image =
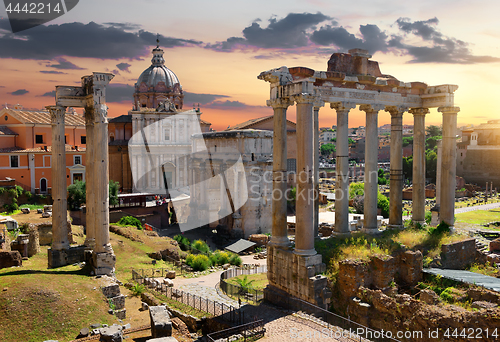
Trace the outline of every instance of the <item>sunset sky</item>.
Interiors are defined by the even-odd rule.
[[[379,63],[382,73],[392,75],[404,82],[421,81],[430,85],[455,84],[460,86],[455,95],[455,104],[460,107],[459,125],[477,124],[500,117],[495,99],[500,97],[497,84],[500,79],[500,4],[499,0],[475,1],[451,0],[415,1],[411,2],[366,0],[361,1],[301,0],[245,1],[213,0],[209,1],[131,0],[82,0],[68,13],[42,26],[12,34],[4,7],[0,4],[0,104],[21,104],[26,108],[40,108],[54,103],[53,91],[56,85],[77,85],[81,77],[96,71],[114,72],[116,76],[111,83],[107,99],[110,117],[125,114],[131,109],[133,87],[142,71],[150,66],[151,50],[156,44],[156,34],[160,33],[160,45],[165,51],[166,66],[177,75],[185,93],[184,108],[191,108],[193,103],[200,103],[204,120],[211,122],[217,131],[252,118],[271,115],[273,110],[265,106],[269,93],[269,84],[257,79],[259,72],[284,65],[289,67],[302,66],[325,71],[330,54],[354,48],[366,48]],[[320,127],[336,124],[335,111],[325,106],[320,112]],[[349,126],[365,125],[364,115],[356,109],[350,116]],[[441,124],[441,115],[434,108],[427,117],[427,124]],[[379,125],[391,122],[389,113],[380,112]],[[404,114],[405,123],[412,124],[412,115]],[[289,109],[290,119],[295,120],[295,107]]]

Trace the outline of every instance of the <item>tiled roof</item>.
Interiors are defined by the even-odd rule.
[[[8,136],[12,135],[13,136],[17,136],[18,134],[7,127],[5,126],[0,126],[0,136]]]
[[[240,123],[226,129],[227,130],[237,130],[250,128],[255,125],[262,122],[269,120],[273,118],[273,115],[269,116],[268,116],[249,120],[242,123]],[[294,127],[295,126],[297,125],[293,122],[287,119],[287,123],[291,123]]]
[[[47,146],[47,151],[46,151],[42,148],[31,148],[25,149],[18,147],[16,147],[0,148],[0,153],[44,153],[51,152],[51,146]],[[68,152],[85,152],[87,150],[84,148],[79,147],[78,151],[74,150],[71,145],[66,145],[64,149]]]
[[[109,119],[109,123],[131,123],[132,121],[132,115],[123,115]]]
[[[7,109],[2,110],[16,119],[24,123],[29,124],[51,124],[51,114],[47,111],[29,111],[6,108]],[[85,120],[83,116],[75,114],[65,114],[65,124],[69,126],[85,126]]]
[[[199,119],[200,124],[210,125],[212,124],[208,122],[201,119]]]

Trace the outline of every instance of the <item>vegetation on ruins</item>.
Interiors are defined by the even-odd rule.
[[[136,227],[140,230],[144,229],[143,228],[141,222],[136,218],[132,216],[123,216],[116,224],[116,225],[123,226],[132,226]]]
[[[354,182],[349,184],[349,199],[353,201],[353,206],[356,211],[359,215],[364,213],[364,183],[358,182]],[[389,217],[389,199],[385,195],[381,194],[378,188],[377,197],[377,208],[381,208],[381,213],[385,218]]]

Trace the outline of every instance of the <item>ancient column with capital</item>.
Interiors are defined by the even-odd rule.
[[[95,189],[94,182],[94,172],[94,144],[95,140],[94,133],[94,119],[90,111],[85,111],[86,133],[86,198],[94,198],[94,193]],[[95,246],[95,210],[96,206],[94,201],[87,200],[86,203],[86,237],[84,245],[93,250]]]
[[[361,105],[360,110],[366,112],[366,126],[365,149],[365,157],[364,210],[364,220],[363,231],[369,233],[378,232],[377,217],[377,205],[378,183],[378,112],[385,107],[381,105]]]
[[[412,219],[414,223],[425,224],[425,180],[426,176],[425,165],[425,115],[429,113],[429,108],[411,108],[410,111],[414,118],[414,129],[413,152],[413,170],[412,201]]]
[[[287,192],[287,128],[286,111],[288,107],[293,104],[289,99],[279,98],[278,99],[268,100],[267,105],[272,107],[274,111],[273,150],[273,182],[272,205],[272,235],[269,243],[274,246],[287,247],[291,244],[287,235],[287,200],[286,196]]]
[[[317,98],[313,95],[307,94],[302,94],[292,97],[297,104],[297,171],[296,178],[297,182],[296,203],[295,254],[308,256],[317,254],[314,248],[314,230],[313,226],[314,216],[314,200],[313,167],[313,141],[314,143],[313,131],[314,121],[313,104]]]
[[[53,212],[52,217],[52,240],[51,251],[60,251],[67,250],[69,246],[67,223],[67,191],[66,168],[65,139],[65,116],[66,108],[62,106],[50,106],[46,107],[50,112],[52,128],[52,184]],[[62,266],[55,258],[52,263],[49,256],[49,266],[53,267]]]
[[[438,111],[442,113],[443,117],[442,150],[441,181],[440,206],[440,220],[452,227],[454,226],[454,211],[455,201],[456,179],[456,141],[457,119],[457,115],[460,110],[460,107],[439,107]]]
[[[408,110],[408,107],[394,106],[386,107],[386,111],[391,114],[391,125],[390,148],[390,201],[389,223],[388,227],[394,229],[403,229],[402,210],[403,171],[403,158],[402,135],[402,117],[404,112]]]
[[[318,99],[313,105],[314,115],[314,119],[313,132],[314,140],[313,144],[314,148],[314,218],[313,222],[314,232],[314,238],[318,238],[319,228],[319,109],[324,106],[324,101]]]
[[[335,232],[338,234],[350,234],[349,225],[349,154],[348,131],[348,115],[350,110],[356,107],[356,103],[342,103],[331,103],[331,108],[336,110],[337,116],[336,160],[336,172],[335,195]]]

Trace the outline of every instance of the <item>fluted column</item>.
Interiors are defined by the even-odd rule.
[[[364,222],[363,231],[370,233],[378,231],[377,218],[377,204],[378,182],[378,111],[382,110],[384,106],[376,105],[361,105],[359,109],[366,112],[366,126],[365,149],[365,167],[364,202]]]
[[[348,132],[348,115],[350,110],[356,107],[356,103],[332,103],[331,108],[335,109],[337,114],[337,127],[336,150],[336,172],[335,195],[335,233],[346,234],[350,233],[349,226],[349,155]]]
[[[402,211],[403,170],[402,128],[402,117],[404,112],[409,109],[405,107],[391,106],[386,109],[391,115],[390,157],[390,201],[389,224],[389,228],[398,229],[403,228]]]
[[[85,178],[86,186],[86,233],[85,246],[93,250],[95,246],[95,209],[96,207],[95,202],[89,199],[94,198],[95,187],[94,184],[94,167],[95,163],[94,156],[94,145],[95,141],[94,132],[94,119],[90,112],[91,111],[85,111],[86,131],[86,180]]]
[[[313,133],[314,120],[313,105],[316,97],[309,94],[301,94],[292,98],[297,104],[297,176],[296,215],[295,248],[294,253],[301,255],[315,255],[314,242],[314,230],[313,226],[314,216],[314,195],[313,172],[313,144],[314,140]]]
[[[422,224],[425,223],[425,163],[425,115],[429,113],[429,108],[413,108],[409,111],[414,117],[414,129],[413,152],[413,175],[412,198],[412,218],[413,222]]]
[[[287,236],[287,204],[286,200],[287,180],[287,128],[286,111],[289,105],[293,104],[287,99],[270,99],[267,104],[273,108],[274,112],[273,151],[273,185],[272,208],[272,235],[269,243],[275,246],[288,247],[290,242]]]
[[[58,251],[68,249],[69,245],[67,225],[67,196],[66,165],[65,142],[65,116],[66,108],[61,106],[48,106],[47,109],[51,112],[52,135],[52,190],[53,204],[52,227],[52,250]]]
[[[313,145],[314,147],[314,204],[314,219],[313,223],[314,231],[314,238],[319,237],[318,232],[319,234],[319,109],[324,106],[324,102],[318,99],[313,105],[314,115],[313,133],[314,139]]]
[[[439,107],[438,111],[442,113],[443,117],[442,159],[441,186],[440,221],[443,221],[451,227],[454,227],[454,209],[455,201],[456,179],[456,141],[457,119],[457,115],[460,110],[460,107]]]

